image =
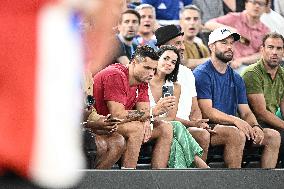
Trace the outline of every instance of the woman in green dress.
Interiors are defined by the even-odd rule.
[[[158,64],[157,70],[153,78],[149,84],[149,92],[148,92],[153,115],[157,118],[156,119],[167,121],[171,121],[173,128],[174,133],[168,165],[169,168],[189,168],[193,167],[204,168],[208,168],[208,165],[200,158],[203,150],[187,130],[183,124],[179,121],[175,121],[181,89],[180,85],[176,82],[179,67],[180,59],[178,51],[174,46],[169,46],[167,45],[160,48],[159,52],[160,58]]]

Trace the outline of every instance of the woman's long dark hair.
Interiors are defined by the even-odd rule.
[[[169,74],[166,75],[165,80],[166,81],[170,81],[175,82],[177,81],[178,69],[179,71],[180,57],[179,52],[177,48],[171,45],[163,45],[163,47],[162,45],[158,51],[158,55],[161,56],[164,52],[169,50],[174,51],[177,55],[177,62],[176,62],[174,70]]]

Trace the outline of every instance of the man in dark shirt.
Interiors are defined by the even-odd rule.
[[[135,36],[137,35],[140,23],[140,16],[138,12],[134,10],[130,9],[128,9],[122,13],[120,18],[118,27],[119,33],[116,37],[117,37],[118,43],[119,44],[118,55],[119,57],[115,57],[117,58],[121,57],[122,55],[127,56],[128,60],[130,60],[133,54],[137,47],[137,43],[134,40]]]

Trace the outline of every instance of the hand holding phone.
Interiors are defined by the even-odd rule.
[[[110,114],[108,114],[105,119],[106,122],[118,122],[119,123],[123,121],[123,119],[116,118],[114,117]]]
[[[157,115],[163,115],[163,114],[168,112],[174,108],[175,108],[176,104],[176,100],[175,96],[166,96],[168,97],[160,98],[160,99],[157,103],[155,107],[154,108]]]

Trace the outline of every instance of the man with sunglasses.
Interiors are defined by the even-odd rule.
[[[255,63],[258,58],[259,60],[260,56],[259,50],[262,42],[262,38],[265,34],[269,32],[269,28],[264,25],[260,20],[261,15],[264,13],[267,3],[268,5],[268,0],[246,0],[245,6],[245,10],[240,13],[230,13],[224,16],[219,17],[214,19],[212,19],[205,23],[205,27],[211,30],[213,30],[217,28],[226,26],[231,30],[240,34],[241,36],[240,41],[236,42],[235,45],[234,59],[230,63],[231,67],[239,73],[248,65]]]

